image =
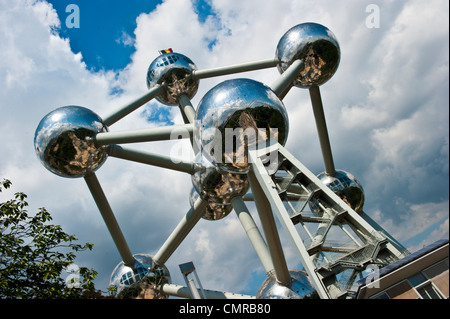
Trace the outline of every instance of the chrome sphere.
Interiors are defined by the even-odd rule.
[[[294,82],[295,87],[307,88],[313,85],[321,85],[328,81],[334,74],[338,67],[340,60],[340,48],[337,40],[335,36],[329,29],[322,25],[315,23],[304,23],[296,26],[287,31],[279,41],[276,52],[276,57],[279,61],[277,66],[280,73],[283,73],[294,61],[299,59],[303,60],[304,64],[297,78]]]
[[[220,169],[234,173],[247,173],[249,169],[247,147],[260,147],[277,142],[284,145],[287,139],[289,126],[287,113],[283,103],[270,88],[259,82],[249,79],[235,79],[222,82],[207,92],[199,104],[196,114],[196,120],[194,124],[194,136],[196,141],[203,150],[204,155],[217,164]]]
[[[278,283],[274,275],[272,275],[265,279],[265,280],[258,290],[256,297],[258,299],[319,299],[318,295],[316,291],[312,285],[306,273],[306,272],[298,270],[291,270],[289,271],[291,278],[291,283],[290,287],[283,286]]]
[[[96,146],[93,139],[97,133],[108,131],[107,127],[103,124],[102,120],[97,114],[86,108],[78,106],[65,106],[52,111],[43,118],[36,129],[34,140],[35,150],[38,157],[45,167],[52,172],[60,176],[73,178],[85,176],[89,172],[93,172],[103,164],[107,157],[107,146]]]
[[[233,208],[231,204],[222,204],[208,203],[208,204],[202,217],[204,219],[212,221],[223,219],[225,217],[229,215]],[[192,187],[189,197],[189,201],[192,208],[193,207],[195,202],[200,196],[196,189]]]
[[[324,172],[318,175],[317,177],[336,194],[349,206],[356,212],[361,212],[364,205],[365,197],[363,188],[357,179],[351,174],[343,170],[336,170],[336,174],[333,176],[328,175]],[[310,202],[310,207],[314,210],[319,209],[317,204],[314,200]]]
[[[169,270],[164,266],[158,265],[154,263],[152,256],[145,254],[134,254],[135,262],[132,268],[124,265],[123,261],[119,263],[113,271],[110,280],[109,287],[114,288],[113,293],[117,298],[122,298],[127,299],[134,298],[143,293],[150,295],[155,299],[165,299],[168,297],[162,294],[154,288],[164,283],[170,283],[171,281]],[[150,294],[146,293],[146,291],[151,290]]]
[[[163,90],[156,99],[162,103],[168,105],[178,105],[178,99],[182,94],[186,94],[191,99],[196,93],[198,89],[199,81],[194,79],[191,75],[193,71],[197,69],[196,65],[187,57],[178,53],[165,53],[156,58],[149,66],[147,74],[147,87],[150,89],[159,83],[159,85],[166,84]]]
[[[194,164],[194,172],[191,177],[193,185],[202,198],[207,201],[214,204],[230,204],[232,199],[237,196],[243,196],[248,191],[249,185],[247,175],[243,174],[235,174],[221,170],[199,152],[196,157]]]

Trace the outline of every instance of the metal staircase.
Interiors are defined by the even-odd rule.
[[[382,267],[404,256],[402,248],[392,241],[381,231],[374,228],[361,216],[353,210],[339,197],[323,183],[298,160],[279,144],[275,144],[265,148],[249,150],[249,158],[253,172],[270,204],[272,210],[291,239],[297,251],[303,265],[321,298],[344,298],[349,297],[351,287],[353,283],[369,265],[376,265]],[[267,154],[278,154],[271,162],[267,163]]]

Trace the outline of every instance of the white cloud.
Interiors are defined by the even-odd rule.
[[[122,31],[120,35],[116,40],[116,43],[121,44],[122,44],[127,47],[128,46],[134,46],[135,40],[127,33],[123,30]]]
[[[436,225],[440,225],[437,229],[427,235],[427,237],[421,241],[429,244],[439,239],[446,238],[448,237],[448,229],[446,225],[448,226],[448,210],[449,204],[448,200],[439,203],[427,202],[419,204],[401,203],[407,207],[409,213],[398,217],[400,221],[395,221],[391,219],[385,219],[385,213],[378,211],[374,211],[372,215],[373,219],[377,222],[387,231],[393,235],[398,240],[402,243],[409,241],[415,238],[422,238],[424,235],[426,230]],[[415,251],[415,247],[410,247],[411,251]]]
[[[448,1],[378,1],[381,12],[381,29],[367,29],[364,23],[367,15],[364,2],[353,0],[339,1],[236,1],[212,0],[211,5],[215,15],[201,24],[190,1],[166,0],[152,12],[138,16],[132,62],[118,73],[89,71],[79,54],[71,53],[69,41],[61,38],[53,32],[60,24],[55,11],[45,1],[0,1],[0,178],[11,178],[15,189],[28,193],[32,208],[45,205],[67,232],[76,234],[81,240],[95,243],[94,253],[83,253],[80,262],[99,271],[99,287],[105,289],[111,271],[120,259],[83,180],[64,179],[53,175],[42,167],[34,154],[33,143],[34,131],[43,116],[57,107],[70,104],[85,106],[103,116],[134,99],[146,91],[145,81],[148,65],[158,54],[158,50],[170,47],[188,56],[202,69],[273,57],[278,40],[291,26],[311,20],[326,25],[336,34],[342,49],[341,64],[334,78],[321,88],[336,166],[351,172],[363,183],[367,198],[366,211],[402,241],[422,233],[448,215]],[[189,208],[188,199],[191,184],[189,175],[109,158],[97,174],[133,252],[155,253]],[[167,263],[176,283],[183,284],[177,265],[193,259],[205,288],[234,291],[246,288],[252,273],[262,268],[235,216],[231,215],[219,222],[201,221]],[[294,88],[284,100],[290,119],[288,149],[315,173],[324,170],[307,91]],[[139,110],[110,127],[114,131],[149,127]],[[265,70],[232,77],[249,77],[269,84],[279,76],[277,70]],[[129,146],[168,156],[170,141]],[[193,101],[195,107],[208,89],[228,77],[201,81],[199,90]],[[448,218],[442,226],[431,233],[428,238],[448,235]],[[168,107],[176,124],[183,123],[177,107]],[[291,265],[295,261],[295,255],[289,247],[285,250]],[[114,86],[124,90],[120,96],[109,95]],[[120,40],[125,44],[132,37],[127,35]],[[151,108],[155,101],[145,107]]]

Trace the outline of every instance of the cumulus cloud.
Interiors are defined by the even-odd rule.
[[[0,1],[0,177],[12,179],[15,188],[28,194],[33,209],[45,205],[66,231],[95,244],[93,253],[83,253],[79,262],[100,272],[97,286],[105,290],[111,272],[120,258],[83,180],[64,179],[51,174],[41,166],[34,153],[33,145],[34,131],[43,116],[57,107],[67,105],[84,105],[103,117],[144,93],[147,68],[160,49],[171,47],[189,57],[202,69],[274,57],[277,41],[291,27],[302,22],[317,22],[328,26],[338,38],[343,55],[336,76],[321,88],[336,167],[350,171],[361,181],[366,191],[366,212],[401,241],[410,241],[420,235],[420,240],[412,242],[413,248],[426,241],[448,236],[448,98],[448,2],[412,0],[399,2],[379,1],[381,23],[379,29],[370,29],[365,25],[366,3],[357,0],[335,1],[236,1],[210,0],[211,15],[201,20],[194,2],[181,0],[164,0],[153,12],[139,14],[134,35],[122,34],[119,40],[125,45],[134,45],[135,51],[128,66],[122,70],[93,72],[83,62],[81,53],[73,54],[68,41],[57,34],[60,22],[53,8],[44,1]],[[190,175],[109,158],[97,174],[133,253],[155,253],[189,208]],[[206,289],[246,290],[253,273],[263,273],[261,265],[235,216],[230,216],[218,223],[201,220],[168,262],[175,283],[184,284],[177,264],[193,260]],[[284,100],[290,119],[288,149],[316,174],[324,170],[307,90],[293,89]],[[153,101],[110,127],[111,131],[149,127],[148,117],[155,109],[164,110],[164,121],[179,124],[183,122],[177,108],[163,106]],[[277,70],[265,70],[232,77],[248,77],[270,84],[279,76]],[[167,156],[172,142],[157,142],[131,146]],[[193,102],[195,107],[209,88],[229,77],[203,80]],[[286,248],[289,266],[296,267],[296,257],[290,248]]]
[[[116,40],[116,43],[121,44],[122,44],[125,46],[130,46],[130,47],[134,46],[134,44],[135,40],[126,32],[123,29],[120,35]]]

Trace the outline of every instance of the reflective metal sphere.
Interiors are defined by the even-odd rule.
[[[52,111],[43,118],[36,129],[34,141],[36,153],[38,157],[46,168],[57,175],[65,177],[84,177],[86,173],[95,171],[103,164],[107,157],[107,146],[96,146],[94,142],[95,135],[100,132],[105,132],[108,130],[98,115],[86,108],[78,106],[65,106]]]
[[[279,62],[277,67],[281,74],[296,60],[300,59],[305,62],[297,78],[294,82],[295,87],[307,88],[313,85],[320,85],[325,83],[333,76],[337,69],[340,61],[340,48],[337,40],[335,36],[329,29],[322,25],[315,23],[304,23],[293,27],[283,35],[278,44],[276,52],[276,57]]]
[[[364,205],[365,197],[363,188],[357,179],[351,174],[345,171],[341,170],[336,170],[335,176],[331,176],[323,172],[317,176],[317,177],[355,211],[357,212],[361,212]],[[314,210],[318,209],[317,204],[314,200],[310,202],[310,207]]]
[[[273,143],[285,144],[287,138],[289,126],[287,113],[283,103],[271,89],[259,82],[248,79],[235,79],[222,82],[207,92],[199,104],[196,114],[196,120],[194,126],[194,136],[197,142],[203,149],[204,155],[214,162],[223,170],[235,173],[247,173],[249,169],[247,147],[261,147]]]
[[[310,281],[306,273],[306,272],[298,270],[291,270],[289,271],[291,278],[291,283],[290,287],[283,286],[278,283],[274,275],[272,275],[265,279],[265,280],[258,290],[256,297],[258,299],[318,299],[319,297],[316,291]]]
[[[233,208],[231,204],[222,204],[208,203],[208,204],[202,217],[204,219],[212,221],[217,220],[223,219],[225,217],[231,212]],[[192,187],[189,197],[189,201],[192,208],[193,207],[195,202],[199,197],[200,196],[196,189]]]
[[[150,295],[155,299],[165,299],[168,297],[153,288],[164,283],[170,283],[171,281],[169,270],[164,266],[158,265],[153,262],[152,256],[145,254],[135,254],[134,257],[136,260],[133,268],[126,266],[121,261],[115,268],[111,276],[109,286],[114,288],[113,294],[118,298],[128,299],[137,297],[140,294],[145,293],[147,296]],[[149,294],[144,290],[151,290]]]
[[[194,164],[194,174],[191,175],[193,185],[202,198],[207,201],[214,204],[230,204],[232,199],[237,196],[243,196],[248,191],[249,185],[247,175],[241,174],[235,174],[221,170],[199,152],[196,157]]]
[[[191,99],[196,93],[198,89],[199,81],[194,79],[191,75],[193,71],[197,69],[196,65],[187,57],[178,53],[167,53],[159,56],[149,66],[147,74],[147,87],[150,89],[158,84],[160,85],[165,84],[165,88],[156,99],[162,103],[168,105],[178,105],[178,99],[182,94],[186,94]]]

